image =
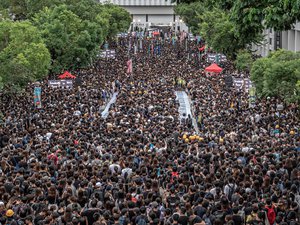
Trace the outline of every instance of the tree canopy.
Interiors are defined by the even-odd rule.
[[[64,70],[84,67],[90,64],[96,57],[103,42],[107,39],[114,37],[117,33],[125,31],[129,28],[131,21],[130,13],[118,6],[110,4],[101,4],[93,0],[1,0],[0,5],[1,40],[0,47],[1,73],[0,84],[16,83],[16,85],[21,87],[30,81],[41,78],[48,74],[48,70],[53,73],[59,73]],[[19,31],[19,37],[15,37]],[[21,31],[26,29],[26,33]]]
[[[276,96],[284,98],[284,99],[289,102],[300,101],[300,94],[298,84],[300,80],[300,71],[299,67],[300,63],[300,52],[296,53],[289,51],[283,50],[279,50],[272,53],[266,58],[262,58],[255,61],[251,70],[251,79],[256,86],[257,93],[261,96]]]
[[[91,57],[95,56],[99,49],[99,45],[104,41],[104,37],[99,26],[96,24],[87,20],[81,20],[78,16],[68,9],[66,5],[62,5],[51,9],[46,8],[35,15],[33,20],[35,25],[41,32],[47,46],[51,54],[52,60],[52,71],[56,73],[61,73],[63,70],[68,69],[85,66],[91,61]]]
[[[18,89],[26,85],[30,82],[45,77],[48,73],[51,58],[48,50],[45,45],[43,40],[37,28],[33,26],[29,21],[23,22],[2,21],[0,24],[0,69],[1,79],[3,83],[9,85],[10,89]]]
[[[175,9],[176,13],[179,14],[184,21],[191,29],[192,33],[202,35],[213,49],[226,53],[235,58],[237,52],[253,43],[260,43],[263,39],[262,33],[265,28],[273,28],[276,30],[287,30],[291,28],[297,20],[300,20],[300,0],[284,0],[274,1],[268,0],[264,1],[242,0],[216,0],[214,1],[210,0],[186,1],[178,1],[178,4]],[[229,39],[234,41],[235,45],[230,45],[226,48]]]
[[[237,57],[235,63],[236,67],[238,70],[243,71],[250,72],[251,68],[253,64],[254,60],[251,53],[249,51],[245,50],[240,50],[237,55]]]
[[[99,25],[103,25],[107,30],[107,32],[103,32],[107,38],[114,37],[118,32],[122,32],[127,30],[131,22],[131,18],[129,13],[124,9],[116,5],[110,4],[101,4],[93,0],[38,0],[40,1],[32,0],[3,0],[0,4],[0,10],[8,10],[13,17],[14,20],[21,20],[30,19],[34,18],[35,14],[38,13],[46,8],[52,9],[62,5],[66,5],[68,10],[72,11],[75,14],[82,20],[87,20],[93,22],[99,22],[100,17],[102,20]],[[102,22],[108,19],[108,25]]]

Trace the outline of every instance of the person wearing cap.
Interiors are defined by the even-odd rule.
[[[8,209],[6,212],[6,214],[5,214],[7,219],[6,220],[6,224],[18,225],[18,223],[16,219],[15,218],[14,214],[15,214],[13,210],[12,209]]]
[[[5,214],[7,218],[12,218],[14,214],[14,211],[12,209],[8,209]]]

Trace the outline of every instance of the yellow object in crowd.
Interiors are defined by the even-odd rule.
[[[192,141],[196,139],[196,136],[191,136],[188,138]]]
[[[6,212],[6,216],[8,217],[12,217],[14,215],[14,211],[10,209],[9,208]]]

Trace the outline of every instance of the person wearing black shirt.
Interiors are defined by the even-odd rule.
[[[233,208],[233,212],[232,219],[234,221],[234,225],[243,225],[243,219],[238,213],[239,209],[237,208]]]
[[[95,208],[97,207],[97,200],[95,199],[93,199],[91,203],[91,208],[86,209],[81,212],[81,216],[86,217],[88,222],[88,225],[94,225],[92,224],[98,220],[94,218],[96,213],[101,213],[101,210],[99,208]]]
[[[189,219],[188,215],[187,217],[186,214],[186,209],[183,207],[181,207],[180,210],[180,216],[178,220],[178,223],[182,225],[188,225]]]

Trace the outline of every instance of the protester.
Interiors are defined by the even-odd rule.
[[[116,59],[100,59],[93,67],[73,72],[82,81],[79,87],[68,90],[48,88],[47,80],[41,82],[42,94],[42,109],[34,108],[32,93],[34,84],[29,85],[23,95],[1,95],[2,125],[0,129],[1,166],[0,187],[0,223],[5,224],[42,224],[111,225],[180,224],[185,225],[222,224],[299,224],[299,177],[299,106],[295,104],[288,105],[275,98],[257,99],[255,107],[250,108],[246,90],[226,86],[223,78],[229,74],[240,77],[230,62],[222,63],[224,74],[207,76],[203,69],[209,64],[200,56],[197,43],[189,41],[186,47],[183,37],[174,38],[166,33],[163,40],[143,38],[141,46],[139,39],[132,36],[119,39],[109,45],[116,50]],[[187,122],[182,122],[178,112],[179,104],[175,94],[175,90],[185,90],[192,100],[193,115],[189,115]],[[116,102],[111,105],[107,118],[102,117],[101,112],[114,93],[118,93]],[[197,134],[191,117],[196,118],[200,130]],[[132,73],[127,67],[128,59],[132,59]],[[277,110],[281,103],[284,109]]]

